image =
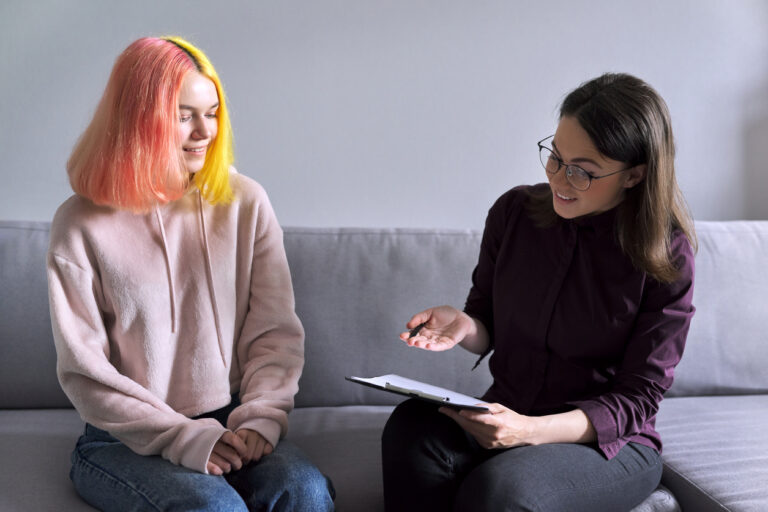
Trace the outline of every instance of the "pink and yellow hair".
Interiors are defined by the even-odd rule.
[[[214,82],[220,104],[217,111],[218,133],[208,150],[203,168],[195,174],[194,184],[210,204],[230,202],[233,195],[229,180],[229,169],[233,161],[232,131],[222,86],[215,70],[204,53],[179,37],[154,38],[146,37],[134,42],[117,58],[103,96],[89,125],[75,146],[67,164],[70,183],[76,193],[98,204],[136,212],[146,212],[157,204],[176,200],[184,194],[189,183],[189,177],[180,153],[178,98],[183,79],[189,72],[199,72]]]

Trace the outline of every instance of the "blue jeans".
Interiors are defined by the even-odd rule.
[[[408,400],[397,407],[386,424],[382,439],[382,450],[385,509],[389,512],[467,511],[478,512],[505,511],[629,511],[652,493],[659,483],[662,471],[661,456],[652,448],[633,443],[624,446],[614,458],[607,460],[593,445],[577,444],[553,444],[498,450],[485,450],[449,417],[437,412],[437,406],[418,400]]]
[[[285,440],[281,441],[272,453],[255,462],[224,476],[207,475],[174,464],[158,456],[146,456],[138,455],[107,432],[87,424],[85,430],[72,454],[71,478],[79,495],[92,506],[109,511],[332,511],[334,491],[331,481],[309,462],[296,446]],[[202,416],[215,418],[224,424],[228,415],[236,404],[236,400],[229,406]]]

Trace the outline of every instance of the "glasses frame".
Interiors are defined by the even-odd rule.
[[[566,170],[566,178],[569,184],[577,190],[586,191],[590,188],[593,180],[602,179],[632,169],[633,165],[623,169],[611,172],[607,174],[597,176],[593,175],[581,167],[575,164],[568,164],[561,159],[553,149],[543,144],[546,140],[554,138],[554,134],[537,141],[539,151],[540,161],[546,173],[553,176],[557,174],[564,166]],[[546,165],[542,159],[541,153],[542,149],[548,150],[558,163],[557,169],[553,172],[548,172]],[[571,177],[577,172],[574,169],[578,170],[589,178],[586,188],[579,188],[571,181]]]

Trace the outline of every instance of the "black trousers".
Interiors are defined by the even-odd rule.
[[[629,442],[612,460],[607,460],[593,445],[577,444],[553,444],[498,450],[486,450],[450,418],[439,413],[436,406],[419,400],[408,400],[397,407],[386,424],[382,440],[382,447],[385,508],[387,512],[466,511],[478,512],[521,511],[628,511],[640,503],[655,490],[661,480],[662,466],[660,455],[652,448]]]

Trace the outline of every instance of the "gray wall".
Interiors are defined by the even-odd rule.
[[[68,1],[0,0],[0,219],[48,220],[70,192],[63,167],[71,148],[91,116],[116,55],[131,41],[143,35],[180,34],[202,47],[216,65],[229,96],[235,130],[237,167],[267,187],[282,224],[312,226],[381,226],[479,228],[492,201],[511,185],[544,181],[534,142],[555,131],[557,106],[564,94],[585,80],[606,71],[628,71],[648,80],[668,100],[678,141],[678,177],[696,219],[768,218],[768,98],[768,3],[763,0],[514,1],[332,0],[210,2],[195,0]]]

